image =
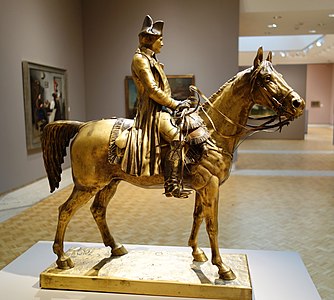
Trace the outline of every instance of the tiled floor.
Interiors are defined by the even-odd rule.
[[[229,248],[275,250],[290,250],[299,252],[322,298],[328,300],[334,297],[334,160],[333,131],[332,127],[310,127],[305,141],[259,140],[246,140],[239,148],[238,160],[229,180],[221,187],[220,194],[219,214],[220,218],[219,233],[220,247]],[[141,189],[122,182],[108,209],[108,222],[115,237],[122,243],[135,244],[167,245],[186,246],[192,222],[193,198],[186,200],[165,198],[160,189]],[[26,188],[0,197],[1,220],[0,227],[0,269],[39,240],[53,240],[57,218],[57,208],[68,196],[71,191],[70,170],[65,170],[63,178],[63,189],[45,199],[49,195],[46,181],[41,180]],[[66,234],[66,241],[101,242],[100,235],[91,215],[88,204],[73,217]],[[204,248],[209,246],[204,225],[199,234],[200,243]],[[21,210],[17,215],[16,208]]]
[[[50,196],[49,188],[47,178],[44,178],[31,184],[6,194],[0,195],[0,223],[18,214],[46,197]],[[71,172],[70,168],[63,171],[62,178],[59,189],[62,189],[72,183]]]

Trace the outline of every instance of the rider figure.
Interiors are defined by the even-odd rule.
[[[131,67],[133,79],[137,89],[137,112],[133,126],[130,131],[124,156],[122,163],[122,169],[128,173],[139,176],[150,176],[159,174],[161,161],[160,156],[160,136],[169,143],[170,148],[166,156],[164,168],[165,186],[165,196],[170,197],[187,198],[191,191],[183,189],[181,182],[180,173],[182,162],[183,141],[181,141],[179,128],[173,123],[171,114],[176,111],[181,111],[190,107],[191,101],[187,100],[181,101],[177,101],[171,97],[171,90],[166,76],[163,69],[163,65],[159,63],[156,56],[160,51],[163,45],[163,39],[162,35],[163,25],[163,21],[159,21],[153,22],[152,18],[147,15],[144,20],[142,28],[139,34],[139,47],[134,54]]]

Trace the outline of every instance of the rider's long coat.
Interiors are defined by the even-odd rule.
[[[163,106],[169,106],[172,101],[171,94],[171,90],[166,76],[163,70],[163,66],[156,60],[154,52],[149,49],[142,47],[137,50],[133,58],[131,67],[132,71],[132,76],[137,89],[137,114],[135,118],[135,122],[130,132],[121,166],[124,171],[132,175],[145,176],[160,174],[160,140],[158,127],[159,125],[159,117]]]

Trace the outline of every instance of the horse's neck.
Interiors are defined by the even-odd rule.
[[[242,128],[247,122],[248,117],[252,104],[250,97],[251,84],[250,83],[250,75],[248,71],[244,71],[239,73],[233,78],[225,84],[215,93],[209,99],[213,106],[207,104],[201,115],[205,121],[207,126],[212,134],[212,138],[214,139],[218,146],[223,148],[232,154],[236,145],[240,138],[240,133],[243,129]],[[222,115],[223,114],[228,117],[234,124],[225,119]],[[230,138],[225,138],[224,136],[228,136]]]

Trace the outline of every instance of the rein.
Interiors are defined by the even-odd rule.
[[[217,134],[224,138],[230,138],[239,137],[245,134],[249,135],[258,131],[262,131],[275,128],[281,128],[285,125],[290,124],[288,119],[281,121],[280,116],[275,115],[267,117],[258,118],[257,120],[269,119],[269,120],[259,125],[248,124],[245,126],[236,122],[235,122],[215,107],[209,99],[195,86],[191,85],[190,90],[194,92],[200,97],[202,97],[205,101],[213,110],[219,114],[227,121],[231,124],[242,129],[240,133],[237,133],[233,135],[224,135],[217,130],[215,125],[211,118],[205,110],[201,104],[200,107],[208,119],[214,130]],[[280,120],[278,123],[270,125],[269,124],[275,121],[278,117]],[[292,91],[290,91],[282,100],[286,98]],[[281,105],[277,100],[271,97],[273,101],[277,102]],[[253,117],[249,119],[254,119]]]

